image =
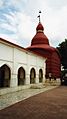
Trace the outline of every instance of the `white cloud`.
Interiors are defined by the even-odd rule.
[[[12,12],[5,14],[4,12],[3,14],[6,18],[7,23],[2,23],[0,27],[1,29],[1,27],[14,32],[13,36],[11,37],[11,34],[10,37],[15,39],[17,40],[15,41],[22,43],[20,42],[24,43],[23,46],[24,44],[25,46],[25,40],[28,45],[35,34],[36,32],[36,27],[38,22],[37,18],[38,14],[38,11],[41,10],[42,12],[41,19],[42,23],[44,26],[44,32],[47,36],[49,39],[51,44],[55,46],[59,44],[59,42],[62,42],[62,39],[63,41],[66,36],[67,38],[67,23],[66,25],[67,19],[67,14],[66,16],[67,10],[67,0],[58,0],[60,1],[56,0],[55,1],[53,0],[35,0],[37,1],[33,0],[11,0],[6,4],[11,3],[9,4],[14,6],[13,7],[17,8],[17,6],[20,10],[16,9],[18,10],[15,12],[12,11]],[[8,34],[7,34],[8,36],[10,35]]]
[[[23,0],[9,0],[11,1],[7,0],[7,2],[5,2],[7,6],[8,4],[8,6],[13,5],[14,6],[15,4],[15,6],[22,3],[20,2]]]
[[[14,36],[12,35],[10,36],[6,34],[1,34],[0,32],[0,38],[4,38],[4,39],[13,43],[18,44]]]
[[[12,35],[8,34],[6,35],[6,34],[3,36],[8,36],[7,37],[15,39],[17,42],[17,43],[21,44],[21,41],[23,43],[22,46],[24,44],[25,47],[25,41],[23,40],[26,40],[26,45],[29,44],[34,34],[32,33],[34,33],[33,29],[35,29],[33,27],[34,23],[32,23],[32,20],[30,16],[26,15],[21,12],[14,12],[16,13],[4,14],[5,18],[6,16],[6,20],[7,22],[6,23],[2,23],[0,24],[0,28],[1,28],[14,32],[13,35],[11,34]]]
[[[0,8],[3,7],[4,3],[4,1],[2,0],[0,0]]]
[[[7,22],[1,22],[0,24],[0,28],[1,28],[11,31],[16,32],[16,22],[15,17],[13,13],[9,13],[11,14],[3,14],[4,17],[5,15],[6,21]]]
[[[31,17],[21,13],[17,13],[16,16],[17,20],[19,24],[18,25],[18,30],[17,28],[19,35],[20,35],[26,39],[27,37],[28,39],[31,38],[33,30],[33,23]],[[19,17],[18,18],[18,16],[19,16]]]
[[[48,6],[52,8],[52,9],[57,11],[58,10],[62,8],[64,6],[66,6],[67,2],[67,0],[47,0],[47,2]]]
[[[11,4],[16,5],[16,4],[20,4],[24,2],[25,3],[28,1],[26,0],[10,0],[11,2]]]
[[[66,15],[67,11],[67,7],[63,7],[63,8],[55,12],[55,15],[52,11],[52,15],[50,17],[48,16],[49,19],[48,19],[46,23],[47,27],[48,30],[46,31],[51,41],[51,42],[55,42],[54,44],[55,46],[56,41],[58,41],[58,44],[57,45],[65,39],[66,36],[67,38],[67,23],[66,25],[67,20],[67,16]]]

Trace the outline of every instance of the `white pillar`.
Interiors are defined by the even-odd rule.
[[[45,83],[46,77],[45,79],[45,75],[43,75],[43,81],[41,82]]]
[[[10,87],[16,87],[18,85],[18,81],[17,74],[12,74],[11,77],[10,83]]]
[[[26,74],[26,79],[25,84],[30,84],[30,74]]]
[[[36,84],[39,83],[39,75],[37,73],[36,76],[35,82]]]
[[[60,78],[58,78],[56,79],[57,85],[61,85],[61,81]]]

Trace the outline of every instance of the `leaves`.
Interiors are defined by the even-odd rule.
[[[61,55],[61,62],[65,70],[66,68],[67,70],[67,39],[65,39],[65,41],[59,44],[57,48],[59,51]]]

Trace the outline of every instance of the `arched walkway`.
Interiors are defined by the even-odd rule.
[[[30,71],[30,84],[31,84],[35,83],[36,73],[34,68],[33,67]]]
[[[20,67],[18,70],[18,85],[24,85],[25,83],[25,71],[23,67]]]
[[[41,68],[39,71],[39,83],[41,83],[43,79],[43,72]]]
[[[9,87],[10,86],[10,82],[11,72],[9,67],[5,64],[4,65],[0,67],[0,87]]]

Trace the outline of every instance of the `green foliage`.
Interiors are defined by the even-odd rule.
[[[65,41],[59,44],[57,48],[59,50],[61,57],[61,62],[65,70],[66,68],[67,70],[67,39],[65,39]]]
[[[63,70],[61,73],[61,77],[65,76],[65,75],[67,72],[67,70]]]

